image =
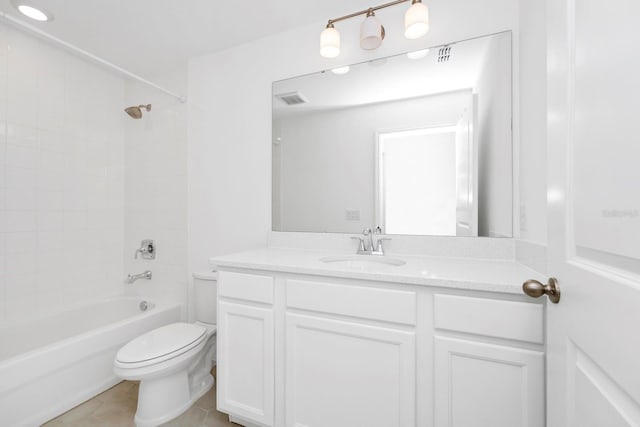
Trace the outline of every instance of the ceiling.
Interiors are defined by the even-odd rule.
[[[474,88],[485,63],[496,59],[488,56],[490,43],[504,48],[498,54],[508,55],[508,51],[504,52],[505,41],[510,39],[508,32],[451,44],[450,58],[445,62],[438,62],[439,47],[429,49],[427,56],[419,59],[410,59],[404,54],[354,65],[347,74],[337,75],[329,71],[302,76],[273,83],[274,95],[297,92],[306,99],[307,103],[289,106],[276,98],[273,102],[273,113],[275,118],[283,118],[308,113],[432,95],[464,89]]]
[[[274,0],[259,2],[200,0],[24,0],[23,3],[42,8],[54,14],[54,21],[43,23],[30,20],[19,13],[9,0],[0,0],[0,11],[22,20],[52,35],[142,76],[151,76],[158,70],[170,69],[184,62],[189,58],[224,49],[306,24],[319,22],[368,7],[370,0],[323,0],[319,1],[297,0]]]

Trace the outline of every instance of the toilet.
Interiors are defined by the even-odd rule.
[[[130,341],[119,350],[114,361],[114,372],[120,379],[140,381],[137,410],[135,416],[136,427],[154,427],[171,420],[184,412],[213,386],[214,379],[210,372],[215,358],[216,344],[216,315],[217,279],[214,272],[205,274],[194,274],[195,323],[173,323],[150,331]]]

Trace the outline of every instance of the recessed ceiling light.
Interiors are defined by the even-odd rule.
[[[420,50],[407,53],[407,57],[410,59],[416,60],[417,59],[421,59],[427,56],[429,52],[429,49],[422,49],[424,50]]]
[[[332,69],[331,70],[334,74],[341,75],[348,73],[350,71],[350,67],[348,66],[343,66],[345,67],[341,67]]]
[[[19,3],[14,2],[14,6],[24,15],[31,19],[42,22],[49,21],[53,19],[53,15],[46,11],[42,10],[30,5]]]

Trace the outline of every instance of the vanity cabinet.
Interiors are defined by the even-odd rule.
[[[415,387],[416,367],[415,356],[416,340],[415,323],[416,293],[351,285],[327,283],[303,280],[286,280],[285,389],[286,426],[353,426],[360,425],[372,427],[415,426]]]
[[[447,289],[426,286],[274,271],[270,273],[233,268],[228,272],[222,267],[219,278],[218,409],[231,415],[233,420],[247,426],[328,427],[355,426],[418,427],[544,427],[544,363],[543,304],[527,301],[523,296],[469,290]]]
[[[521,426],[533,427],[545,425],[544,408],[544,354],[542,350],[543,338],[543,305],[504,300],[437,294],[434,297],[434,354],[435,426],[470,427]]]
[[[273,426],[274,414],[274,325],[273,294],[273,278],[268,276],[227,272],[220,272],[218,290],[217,372],[217,406],[219,410],[265,426]]]

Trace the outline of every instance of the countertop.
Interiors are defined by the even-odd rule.
[[[325,263],[319,260],[324,257],[347,256],[355,256],[354,252],[322,251],[274,248],[270,247],[210,258],[210,264],[218,269],[233,268],[252,269],[256,270],[336,277],[459,289],[464,289],[522,295],[522,283],[529,279],[546,280],[541,274],[512,260],[440,257],[397,254],[387,254],[386,257],[404,260],[406,264],[398,266],[379,264],[357,268],[333,263]],[[377,255],[362,255],[359,257],[374,257]]]

